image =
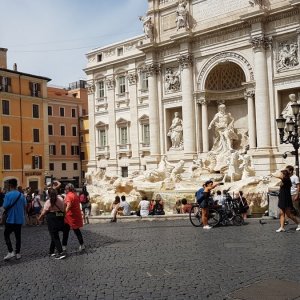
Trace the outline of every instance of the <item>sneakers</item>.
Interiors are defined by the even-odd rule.
[[[300,225],[299,223],[296,229],[296,231],[300,231]]]
[[[79,246],[79,252],[81,252],[85,250],[85,245],[83,244]]]
[[[208,225],[206,225],[202,227],[204,228],[202,229],[211,229],[212,227]]]
[[[49,257],[53,257],[57,255],[54,253],[49,253]]]
[[[280,228],[275,231],[277,232],[285,232],[285,229],[281,227]],[[300,230],[300,229],[299,228],[299,230]]]
[[[17,260],[21,259],[21,254],[19,253],[16,254],[16,258]]]
[[[13,251],[11,252],[9,252],[4,258],[4,260],[9,260],[14,257],[15,257],[15,252]]]
[[[55,257],[54,258],[58,260],[60,260],[66,258],[66,254],[62,253],[55,255]]]

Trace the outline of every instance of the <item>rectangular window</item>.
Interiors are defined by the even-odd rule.
[[[10,127],[8,126],[3,126],[3,141],[10,141]]]
[[[71,155],[79,155],[79,146],[77,145],[72,145],[71,148]]]
[[[64,117],[65,115],[65,108],[61,107],[60,108],[60,116]]]
[[[149,124],[144,124],[142,128],[143,128],[142,137],[143,143],[149,145],[150,143],[150,128]]]
[[[37,142],[36,143],[40,142],[39,133],[39,129],[33,129],[33,142]]]
[[[121,128],[120,129],[120,144],[122,145],[126,145],[127,143],[127,127],[123,127]]]
[[[52,144],[53,145],[49,145],[49,155],[56,155],[56,145]]]
[[[76,109],[74,108],[73,107],[71,111],[72,117],[72,118],[76,118]]]
[[[49,163],[49,169],[50,171],[54,171],[54,163]]]
[[[61,145],[61,155],[66,155],[66,145]]]
[[[126,83],[125,76],[121,76],[118,81],[119,83],[119,94],[124,94],[126,91]]]
[[[60,132],[61,136],[65,136],[65,127],[66,126],[62,125],[60,127]]]
[[[39,105],[33,104],[32,109],[32,114],[33,118],[39,118]]]
[[[53,125],[48,125],[48,135],[51,135],[52,137],[53,133]]]
[[[122,56],[123,54],[123,48],[118,48],[117,50],[117,54],[118,56]]]
[[[4,77],[0,76],[0,84],[2,88],[1,91],[6,92],[11,92],[11,78],[7,77]]]
[[[99,129],[99,146],[101,147],[105,147],[107,144],[107,138],[106,131],[105,129],[101,129],[100,131]]]
[[[53,112],[53,110],[52,106],[48,106],[48,116],[52,116]]]
[[[97,62],[101,62],[102,60],[102,54],[103,53],[97,55]]]
[[[121,174],[122,172],[121,176],[124,177],[128,177],[128,167],[121,167]]]
[[[98,86],[99,94],[99,98],[103,98],[104,96],[104,81],[99,81]]]
[[[3,168],[6,170],[10,170],[11,168],[11,162],[10,155],[4,155],[3,158]]]
[[[73,163],[73,170],[78,170],[78,163]]]
[[[37,156],[32,156],[32,169],[42,169],[42,156],[39,156],[35,155]]]
[[[62,170],[65,171],[67,170],[66,163],[62,163]]]
[[[9,104],[10,104],[8,100],[2,100],[2,114],[5,115],[9,115],[10,113],[10,108]]]
[[[77,136],[77,127],[76,126],[72,126],[72,136]]]
[[[29,82],[30,94],[31,96],[36,97],[40,97],[41,95],[41,87],[39,83],[37,83]]]
[[[146,72],[142,72],[144,73],[141,73],[141,89],[144,90],[148,90],[148,77]]]

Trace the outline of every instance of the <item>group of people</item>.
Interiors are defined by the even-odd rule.
[[[89,197],[88,193],[84,187],[79,196],[71,183],[65,185],[64,194],[60,194],[60,183],[56,180],[50,185],[46,191],[45,202],[43,208],[39,197],[35,197],[40,204],[35,206],[32,198],[29,202],[27,196],[31,193],[27,190],[26,195],[21,189],[17,187],[17,179],[10,179],[8,182],[9,191],[4,195],[3,205],[4,213],[2,217],[5,228],[4,231],[4,237],[8,249],[8,253],[3,260],[9,260],[13,258],[20,259],[21,241],[21,229],[28,211],[28,206],[34,207],[37,222],[42,222],[46,218],[48,229],[51,239],[49,250],[49,256],[59,259],[64,259],[66,256],[69,233],[72,228],[79,242],[79,251],[83,251],[85,247],[82,235],[80,228],[83,227],[83,220],[82,211],[83,207],[88,207]],[[16,242],[15,251],[12,245],[10,237],[14,232]],[[63,237],[61,242],[59,233],[63,231]],[[38,192],[33,194],[37,196]]]
[[[127,201],[125,196],[123,194],[120,198],[120,196],[116,196],[115,199],[111,205],[111,222],[116,222],[117,220],[117,215],[121,215],[126,216],[135,215],[143,217],[151,215],[163,215],[165,214],[163,201],[160,195],[157,195],[155,200],[151,198],[150,202],[147,197],[145,196],[144,196],[138,205],[138,209],[136,211],[132,211],[130,205]]]

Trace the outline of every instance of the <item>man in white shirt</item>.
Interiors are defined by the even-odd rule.
[[[121,197],[121,200],[120,207],[123,208],[123,214],[124,216],[128,216],[131,215],[131,208],[129,204],[126,200],[126,198],[123,194]]]
[[[299,177],[294,174],[294,167],[290,165],[289,165],[285,167],[288,171],[289,172],[292,185],[291,190],[291,194],[293,202],[293,206],[297,209],[299,209],[299,200],[300,188],[300,184]]]

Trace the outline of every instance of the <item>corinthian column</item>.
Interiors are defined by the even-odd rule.
[[[255,65],[255,79],[256,83],[255,92],[255,99],[256,121],[256,127],[259,128],[259,133],[257,136],[257,148],[267,148],[271,146],[271,136],[270,115],[269,102],[268,83],[267,66],[267,62],[266,58],[265,51],[271,44],[271,40],[263,36],[253,37],[251,41],[254,53]]]
[[[252,149],[256,148],[256,127],[255,114],[254,97],[255,93],[254,90],[247,90],[244,95],[245,100],[247,101],[248,109],[248,125],[249,143],[250,149]]]
[[[159,109],[158,96],[157,79],[157,75],[160,70],[160,66],[157,64],[151,64],[146,66],[147,75],[148,77],[149,99],[149,114],[150,136],[150,155],[160,155],[160,134]]]
[[[89,154],[88,171],[92,171],[96,170],[97,165],[96,160],[96,149],[97,145],[96,144],[95,123],[95,85],[93,81],[93,80],[89,81],[88,82],[88,103],[89,123],[89,143],[90,147]]]
[[[193,86],[192,63],[192,57],[189,53],[185,55],[181,55],[178,60],[182,70],[182,76],[181,80],[182,84],[182,106],[183,128],[184,154],[188,154],[195,153],[196,151],[196,144],[195,133],[196,129],[195,122],[195,106],[193,98]]]
[[[209,147],[208,128],[208,114],[207,105],[207,101],[205,98],[201,98],[199,101],[200,105],[201,103],[202,121],[202,136],[203,148],[203,152],[206,153],[209,151]]]

